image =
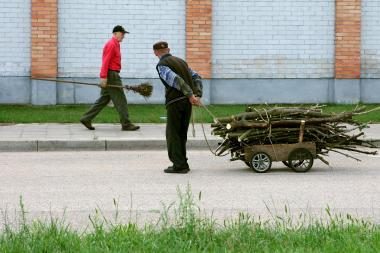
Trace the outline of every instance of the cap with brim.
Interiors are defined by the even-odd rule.
[[[159,41],[161,42],[158,42],[153,45],[153,49],[155,50],[164,49],[168,48],[168,43],[164,41]]]
[[[117,32],[128,33],[130,33],[124,29],[121,25],[118,25],[113,28],[113,33]]]

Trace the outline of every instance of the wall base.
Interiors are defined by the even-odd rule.
[[[260,104],[287,103],[292,104],[307,103],[311,104],[320,103],[354,104],[359,102],[366,103],[380,103],[380,79],[212,79],[203,81],[204,87],[203,103],[208,104]],[[98,87],[32,80],[26,77],[2,77],[0,80],[0,104],[24,104],[43,105],[66,104],[91,104],[98,98],[100,91]],[[123,79],[124,84],[136,84],[147,81],[150,81],[154,87],[154,91],[152,97],[146,100],[141,96],[132,92],[127,92],[128,103],[137,104],[163,104],[165,89],[159,79]],[[80,81],[94,83],[98,83],[98,78],[76,78],[75,81]],[[71,80],[69,77],[63,80]]]

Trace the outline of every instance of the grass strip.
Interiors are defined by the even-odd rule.
[[[66,105],[44,106],[18,105],[0,105],[0,123],[78,123],[81,116],[85,111],[89,109],[89,105]],[[141,123],[166,123],[162,118],[166,116],[166,110],[164,105],[140,105],[130,104],[129,111],[132,122]],[[209,105],[208,108],[216,117],[222,117],[240,113],[245,111],[246,105]],[[115,108],[107,107],[95,118],[94,123],[119,123],[119,118]],[[194,108],[195,122],[211,123],[214,119],[202,108]],[[358,121],[363,122],[380,123],[380,111],[374,111],[367,114],[355,116]],[[352,111],[357,105],[336,105],[328,104],[322,109],[327,112],[335,112]],[[375,108],[380,106],[376,104],[366,105],[368,110]],[[256,105],[257,108],[265,107],[265,105]],[[297,105],[283,105],[286,106],[299,106]]]

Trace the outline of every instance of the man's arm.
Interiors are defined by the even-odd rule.
[[[170,86],[182,92],[185,96],[190,97],[194,94],[190,86],[179,76],[168,67],[166,66],[158,66],[158,71],[161,78]]]
[[[193,80],[197,80],[200,79],[201,81],[202,78],[199,74],[190,68],[189,69],[189,70],[191,74]]]
[[[104,49],[103,52],[102,61],[102,65],[100,74],[100,78],[103,79],[107,79],[108,72],[111,59],[112,59],[114,52],[114,45],[112,44],[107,44]]]
[[[203,88],[202,77],[196,72],[190,68],[189,69],[189,70],[191,74],[193,82],[195,86],[195,96],[200,97],[202,97],[203,93]]]

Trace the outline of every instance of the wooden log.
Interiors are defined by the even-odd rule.
[[[285,117],[286,116],[290,116],[293,118],[297,115],[303,118],[307,117],[322,118],[333,116],[333,114],[324,114],[319,111],[316,111],[304,108],[275,108],[267,110],[261,109],[255,111],[242,113],[228,117],[216,118],[215,123],[219,121],[221,123],[230,123],[233,121],[248,120],[267,119],[267,115],[271,117],[271,118],[281,116]]]
[[[298,142],[300,143],[304,142],[303,141],[305,126],[305,120],[301,120],[301,124],[300,129]]]
[[[231,122],[226,125],[227,130],[233,130],[239,128],[267,128],[271,126],[272,128],[275,127],[283,127],[298,126],[300,125],[302,120],[283,120],[267,122],[240,120],[242,121],[237,121]],[[352,117],[352,113],[342,113],[337,115],[325,118],[314,118],[306,119],[305,122],[306,125],[320,124],[324,123],[333,122],[341,122],[345,120],[353,118]]]
[[[216,123],[212,123],[211,126],[213,128],[225,128],[226,124]]]

